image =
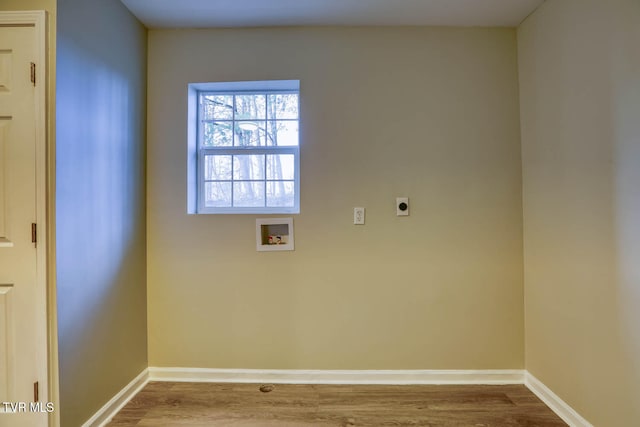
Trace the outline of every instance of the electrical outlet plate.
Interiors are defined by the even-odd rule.
[[[396,197],[396,202],[397,216],[409,216],[409,198],[405,197],[398,197],[397,199]],[[406,209],[401,209],[404,207]]]
[[[357,225],[364,225],[365,223],[365,208],[363,207],[358,207],[354,208],[354,224]]]

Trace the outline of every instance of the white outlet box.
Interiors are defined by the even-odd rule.
[[[365,208],[363,207],[358,207],[354,208],[354,224],[357,225],[364,225],[365,223]]]
[[[397,216],[409,216],[409,198],[405,197],[396,198],[396,200]]]
[[[294,237],[293,218],[267,218],[265,219],[256,219],[256,247],[257,251],[294,251]]]

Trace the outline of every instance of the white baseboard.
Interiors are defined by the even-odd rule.
[[[321,384],[389,384],[398,385],[421,384],[523,384],[525,371],[521,370],[270,370],[246,369],[171,368],[149,367],[149,381],[202,382],[245,383]]]
[[[81,427],[104,427],[129,401],[136,394],[150,381],[191,382],[248,383],[309,384],[350,384],[391,385],[434,384],[438,385],[455,384],[480,384],[489,385],[512,384],[524,384],[564,421],[572,427],[594,427],[591,424],[535,377],[525,370],[275,370],[241,369],[179,368],[149,367],[142,372],[106,404]]]
[[[82,427],[100,427],[104,426],[146,385],[149,381],[149,370],[145,369],[99,410],[86,422],[84,423]]]
[[[527,371],[525,374],[525,385],[564,421],[572,427],[594,427],[592,425],[552,391],[534,376]]]

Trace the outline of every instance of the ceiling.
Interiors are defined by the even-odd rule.
[[[372,26],[496,26],[516,27],[545,0],[121,0],[148,28],[200,28],[223,27],[292,26],[323,26],[327,25]]]

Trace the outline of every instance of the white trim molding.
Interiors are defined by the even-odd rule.
[[[530,390],[563,420],[571,427],[592,427],[594,426],[590,423],[539,380],[528,372],[525,372],[524,385]]]
[[[572,427],[594,427],[586,420],[538,379],[525,370],[520,369],[470,370],[307,370],[285,369],[223,369],[201,368],[175,368],[149,367],[143,371],[127,385],[87,421],[82,427],[104,427],[149,381],[230,383],[314,384],[338,384],[355,385],[359,384],[386,385],[432,384],[436,385],[457,384],[481,384],[486,385],[523,384],[565,422]]]
[[[380,385],[441,384],[523,384],[525,370],[270,370],[248,369],[217,369],[201,368],[149,367],[149,381],[195,382],[248,383],[314,384],[376,384]]]
[[[283,370],[198,368],[176,367],[149,367],[142,372],[97,412],[81,427],[104,427],[149,381],[187,382],[240,383],[309,384],[381,385],[492,385],[523,384],[539,398],[554,412],[571,427],[595,427],[585,419],[539,380],[525,370]]]
[[[149,381],[149,370],[145,369],[90,418],[90,419],[83,424],[82,427],[102,427],[109,423],[114,416],[140,391],[146,386]]]

